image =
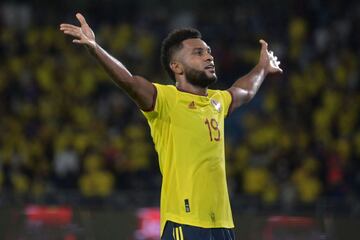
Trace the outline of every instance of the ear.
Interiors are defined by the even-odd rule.
[[[178,75],[182,75],[183,73],[183,67],[181,63],[174,61],[173,61],[169,63],[170,67],[174,73],[176,76],[176,74]]]

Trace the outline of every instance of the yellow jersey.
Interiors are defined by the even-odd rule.
[[[181,91],[172,85],[166,85],[154,84],[157,92],[154,109],[148,112],[142,111],[150,125],[151,133],[159,159],[159,164],[162,175],[161,204],[160,208],[161,218],[161,235],[167,220],[182,224],[206,228],[234,228],[227,187],[225,167],[224,124],[224,119],[228,113],[232,100],[231,92],[219,90],[208,90],[208,96],[201,96]]]

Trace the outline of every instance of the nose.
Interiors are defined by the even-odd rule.
[[[214,57],[210,54],[212,53],[207,53],[206,56],[206,61],[214,61]]]

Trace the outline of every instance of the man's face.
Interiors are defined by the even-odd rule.
[[[196,39],[188,39],[183,41],[183,47],[177,54],[176,58],[182,66],[183,72],[187,81],[193,85],[205,88],[212,84],[216,82],[217,78],[214,63],[214,59],[211,54],[211,51],[209,47],[203,40],[195,38]]]

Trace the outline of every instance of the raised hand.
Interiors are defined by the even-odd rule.
[[[262,39],[259,41],[261,45],[261,49],[259,61],[259,65],[260,65],[266,69],[266,72],[271,73],[275,73],[279,72],[281,73],[284,71],[279,67],[280,65],[280,61],[278,61],[278,59],[274,54],[272,51],[268,51],[268,44]]]
[[[96,47],[95,35],[91,28],[90,28],[82,14],[78,13],[77,12],[76,17],[80,22],[80,26],[81,27],[70,24],[64,23],[60,24],[60,29],[64,34],[69,35],[75,37],[73,41],[73,43],[84,45],[90,49],[90,50],[94,50]]]

